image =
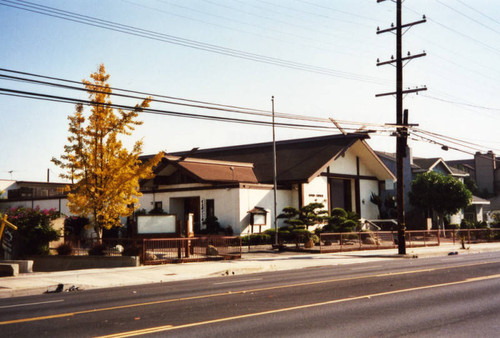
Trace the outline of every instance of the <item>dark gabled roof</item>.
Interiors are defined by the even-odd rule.
[[[455,167],[449,166],[450,170],[452,171],[453,175],[458,176],[469,176],[469,174],[467,172]]]
[[[276,141],[277,165],[277,175],[279,182],[305,182],[321,169],[326,164],[344,152],[353,144],[359,140],[369,138],[368,134],[349,134],[345,135],[333,135],[309,138],[280,141]],[[261,143],[226,147],[207,149],[200,149],[189,155],[198,158],[212,159],[223,161],[234,161],[250,163],[254,163],[254,172],[257,178],[260,183],[272,183],[273,179],[273,142]],[[182,156],[190,152],[177,152],[171,155]]]
[[[426,171],[430,170],[436,165],[439,160],[440,162],[440,158],[417,158],[415,157],[412,162],[420,168]]]

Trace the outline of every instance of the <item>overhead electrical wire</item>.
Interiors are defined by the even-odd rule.
[[[262,55],[219,46],[174,36],[123,24],[97,18],[51,7],[32,3],[27,1],[19,0],[14,1],[8,0],[1,0],[0,5],[40,14],[65,20],[78,23],[140,37],[214,53],[278,66],[320,74],[346,79],[370,83],[387,84],[389,80],[326,68]]]
[[[443,6],[463,16],[477,24],[487,29],[496,33],[496,34],[500,34],[500,32],[497,30],[488,26],[481,22],[473,18],[451,6],[446,4],[439,0],[436,0],[436,2],[437,2]]]
[[[219,23],[220,22],[215,23],[175,13],[169,12],[159,8],[145,5],[141,3],[137,3],[129,0],[121,0],[132,5],[143,8],[160,13],[172,16],[179,17],[183,19],[202,23],[206,25],[209,25],[233,31],[237,31],[246,34],[248,34],[262,38],[268,39],[282,43],[285,42],[285,43],[297,45],[297,42],[286,41],[281,38],[261,34],[239,28],[226,26]],[[163,3],[191,11],[214,17],[220,19],[234,22],[240,25],[244,25],[260,29],[261,27],[255,24],[241,21],[215,14],[209,13],[196,9],[177,4],[171,4],[161,0],[157,0]],[[276,30],[278,29],[269,28],[265,31],[272,31],[280,34],[284,34],[300,38],[309,42],[312,40],[301,37],[286,31]],[[330,51],[333,49],[306,44],[307,48],[314,48],[320,50],[326,50]],[[323,44],[327,44],[324,41],[319,41]]]
[[[412,130],[417,132],[426,134],[426,135],[438,138],[445,141],[454,143],[458,145],[461,145],[468,148],[478,150],[491,150],[500,151],[500,149],[493,149],[490,147],[486,147],[482,145],[468,141],[441,134],[434,132],[428,131],[417,127],[413,127]]]
[[[464,6],[476,12],[492,21],[496,23],[496,24],[500,24],[500,22],[497,20],[472,7],[468,4],[460,0],[455,0],[460,3]]]
[[[94,105],[101,105],[119,109],[135,110],[138,107],[123,104],[103,103],[98,103],[86,100],[76,98],[45,94],[46,93],[38,93],[30,91],[24,91],[5,88],[0,88],[0,95],[14,96],[19,97],[65,103],[80,104],[89,106]],[[150,108],[144,108],[142,113],[180,117],[207,120],[213,120],[221,122],[229,122],[245,124],[269,126],[273,125],[272,121],[253,120],[241,119],[229,117],[216,116],[203,114],[197,114]],[[276,122],[274,124],[277,127],[310,130],[316,130],[331,131],[338,129],[334,126],[330,126],[310,125]],[[354,130],[357,128],[350,128],[346,127],[345,129]]]
[[[192,118],[197,119],[212,120],[245,124],[262,125],[272,125],[271,121],[240,119],[229,117],[225,117],[202,114],[194,114],[167,110],[146,108],[144,112],[152,114]],[[413,127],[409,127],[413,134],[429,141],[430,140],[437,144],[444,145],[451,149],[455,149],[457,147],[449,147],[450,143],[462,147],[478,151],[483,151],[490,148],[466,141]],[[91,105],[91,101],[74,98],[31,92],[21,91],[5,88],[0,88],[0,95],[5,95],[56,102]],[[302,115],[286,114],[279,114],[278,118],[294,119],[303,121],[328,123],[328,126],[323,126],[307,124],[279,123],[274,124],[278,127],[309,130],[336,131],[338,128],[331,125],[332,121],[330,119],[310,117]],[[360,131],[359,127],[349,127],[355,125],[363,127],[361,129],[370,127],[372,133],[385,134],[392,133],[395,128],[406,126],[347,121],[334,121],[342,125],[342,129],[350,131]],[[54,82],[36,80],[14,76],[8,76],[0,73],[0,78],[31,83],[35,84],[52,86],[64,89],[83,91],[87,92],[106,93],[96,90],[89,90],[84,88],[66,85]],[[14,73],[56,79],[59,81],[81,84],[76,81],[11,70],[1,69],[0,67],[0,71],[8,71]],[[253,115],[269,117],[271,115],[247,111],[248,112],[216,108],[214,110],[242,113]],[[121,97],[137,99],[143,99],[143,97],[132,95],[121,94],[111,92],[110,95],[115,95]],[[136,107],[120,104],[110,104],[111,107],[123,109],[133,109]],[[179,103],[184,106],[206,109],[214,109],[214,107]],[[153,99],[153,101],[170,104],[174,102]],[[142,92],[138,92],[144,95],[156,95],[150,93]],[[123,89],[118,89],[118,91],[131,92],[136,92]],[[183,100],[196,101],[194,100],[183,99]]]
[[[488,110],[493,111],[500,111],[500,108],[490,107],[478,105],[470,104],[469,103],[456,101],[448,100],[436,97],[426,94],[420,94],[421,96],[435,100],[453,104],[465,106],[473,108]]]
[[[196,108],[208,109],[226,112],[230,112],[253,115],[259,116],[272,117],[272,112],[265,110],[251,108],[231,105],[226,105],[204,101],[195,100],[169,96],[141,91],[137,91],[114,87],[108,87],[113,91],[115,91],[138,94],[150,96],[152,101],[154,102],[178,105]],[[5,75],[0,73],[0,78],[42,85],[52,86],[67,89],[87,92],[88,90],[82,87],[77,87],[61,84],[54,82],[43,81],[26,78]],[[331,119],[326,118],[303,115],[275,112],[275,117],[280,118],[315,122],[319,122],[331,124]],[[52,80],[81,85],[81,82],[60,78],[25,72],[2,68],[0,68],[0,71]],[[338,123],[350,125],[364,125],[367,127],[376,127],[383,128],[386,124],[381,124],[361,122],[338,120]],[[120,94],[112,91],[111,95],[127,98],[140,99],[144,99],[144,97],[139,96]],[[157,97],[166,98],[190,103],[184,103],[157,99]],[[91,92],[100,92],[95,90]]]
[[[448,30],[463,38],[473,41],[478,44],[492,51],[500,54],[500,50],[499,49],[477,39],[471,36],[465,34],[459,31],[433,19],[432,17],[428,16],[426,16],[428,21],[439,26]],[[423,14],[405,5],[404,6],[405,8],[414,13],[419,15]]]

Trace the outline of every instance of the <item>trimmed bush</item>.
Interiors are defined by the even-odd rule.
[[[107,250],[107,246],[105,244],[99,243],[97,244],[96,244],[88,251],[89,256],[103,256],[107,253],[104,252]]]
[[[68,256],[73,254],[73,246],[69,243],[62,243],[56,248],[57,254],[63,256]]]
[[[247,236],[243,236],[242,239],[242,245],[261,245],[270,244],[272,243],[271,239],[272,239],[271,235],[265,233],[261,233],[259,234],[252,234]]]

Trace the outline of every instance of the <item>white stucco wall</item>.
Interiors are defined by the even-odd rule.
[[[356,156],[350,151],[346,151],[344,155],[337,158],[329,167],[330,173],[348,175],[356,175],[357,171],[356,164]]]
[[[327,177],[321,176],[317,176],[319,177],[314,178],[310,183],[302,185],[303,193],[303,202],[305,206],[311,203],[324,203],[326,210],[328,207],[328,181]]]
[[[360,180],[360,202],[361,200],[360,206],[361,210],[360,211],[360,217],[367,219],[376,219],[378,216],[378,208],[374,203],[370,202],[370,198],[372,193],[379,194],[378,181],[370,180]]]
[[[250,216],[247,212],[255,207],[261,207],[268,210],[267,218],[266,221],[267,225],[260,228],[263,231],[274,227],[274,194],[271,186],[259,188],[242,188],[240,191],[240,206],[239,210],[240,214],[240,234],[246,234],[251,233]],[[297,190],[281,190],[281,189],[277,191],[277,214],[280,214],[284,207],[290,206],[294,206],[293,204],[294,194],[297,195]],[[278,221],[278,226],[282,226],[283,222],[280,218]],[[258,227],[254,227],[254,232],[258,232]]]
[[[168,213],[174,213],[174,207],[171,203],[173,198],[179,198],[200,197],[200,212],[203,200],[210,199],[214,199],[214,213],[222,227],[232,226],[234,231],[237,232],[237,226],[239,223],[239,207],[238,209],[239,199],[238,188],[231,188],[229,189],[219,189],[203,190],[183,191],[165,192],[145,193],[139,200],[140,206],[148,211],[154,208],[154,202],[162,202],[163,210]],[[200,218],[204,218],[202,214]]]

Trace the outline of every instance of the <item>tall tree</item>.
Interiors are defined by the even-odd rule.
[[[472,197],[472,193],[466,188],[465,184],[451,176],[444,175],[436,172],[426,172],[417,176],[411,183],[411,190],[409,194],[410,203],[416,207],[428,211],[434,211],[438,216],[440,225],[444,227],[444,214],[456,214],[462,208],[464,208],[470,204]]]
[[[68,197],[68,207],[72,213],[81,216],[88,216],[97,235],[101,240],[103,229],[121,226],[120,217],[129,216],[138,206],[138,197],[142,195],[139,190],[139,180],[153,177],[153,167],[162,159],[163,153],[159,153],[144,164],[138,159],[142,149],[142,141],[137,141],[129,152],[118,138],[121,135],[130,135],[135,126],[143,123],[136,120],[138,113],[149,106],[151,98],[145,99],[132,110],[126,111],[119,109],[117,115],[112,109],[110,97],[112,91],[108,84],[109,74],[106,73],[104,65],[101,64],[96,72],[90,75],[91,80],[82,80],[89,95],[91,110],[86,118],[82,104],[77,105],[74,115],[68,117],[69,121],[69,144],[64,146],[64,154],[51,160],[65,171],[60,177],[76,182],[71,188]]]

